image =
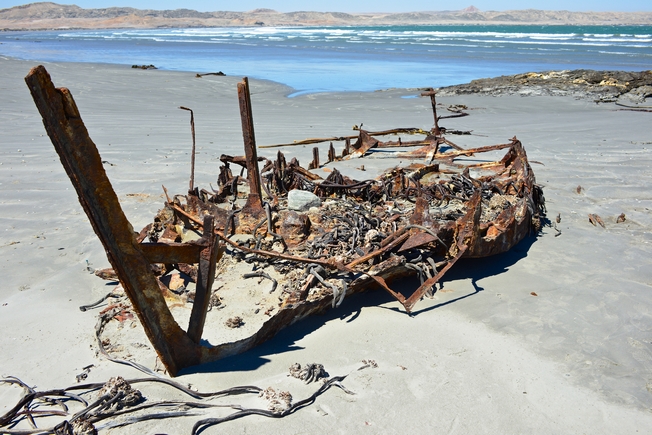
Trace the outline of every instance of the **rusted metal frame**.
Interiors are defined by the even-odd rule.
[[[330,142],[330,144],[328,152],[328,163],[335,161],[336,159],[337,158],[335,149],[332,142]]]
[[[330,268],[334,267],[333,263],[326,261],[293,256],[280,253],[254,249],[239,245],[217,229],[215,229],[214,233],[227,244],[244,252],[291,261],[302,263],[307,263],[318,264]],[[174,203],[169,203],[170,207],[177,211],[202,228],[203,228],[203,222]]]
[[[461,164],[455,166],[473,169],[500,169],[505,167],[501,165],[501,161],[491,161],[487,162],[470,164]]]
[[[250,94],[248,78],[245,77],[237,86],[245,152],[247,169],[247,178],[249,182],[250,190],[246,204],[243,211],[248,214],[254,216],[259,216],[263,214],[261,182],[256,145]]]
[[[307,261],[303,258],[262,251],[251,250],[237,245],[233,247],[246,251],[277,258],[284,258],[291,261],[320,263],[329,268],[347,272],[362,273],[362,277],[355,280],[347,293],[351,293],[368,287],[370,278],[380,285],[404,305],[407,311],[411,310],[413,306],[461,256],[465,255],[469,246],[475,248],[480,238],[479,214],[481,210],[479,203],[479,192],[476,191],[464,219],[456,221],[457,229],[457,243],[448,250],[453,257],[436,276],[432,278],[431,285],[429,281],[424,282],[423,293],[421,288],[406,300],[403,295],[393,292],[387,285],[384,278],[396,278],[401,274],[411,274],[410,270],[404,267],[400,263],[405,261],[403,257],[393,256],[370,270],[378,270],[378,276],[374,273],[357,271],[353,269],[353,262],[347,265],[332,260],[327,262],[315,261]],[[178,360],[177,369],[185,366],[211,361],[242,352],[268,339],[285,326],[308,314],[324,309],[330,302],[323,299],[313,302],[303,301],[283,307],[279,313],[266,322],[260,330],[253,335],[245,339],[211,348],[200,347],[186,334],[185,341],[175,348]],[[503,160],[506,166],[511,165],[519,174],[524,173],[529,183],[533,182],[527,161],[520,160],[524,155],[520,143],[515,143],[511,152]],[[395,246],[399,246],[399,240],[394,243],[389,242],[373,253],[377,255],[391,250]],[[211,226],[205,222],[200,222],[198,218],[187,218],[198,225],[207,228]],[[208,230],[205,234],[214,233],[228,243],[233,243],[218,232]],[[531,187],[521,185],[514,188],[521,192],[525,188],[531,191]],[[168,197],[169,204],[174,208],[182,210],[178,205],[170,202]],[[80,194],[80,201],[84,206],[84,197]],[[473,208],[473,219],[468,219]],[[142,251],[140,256],[147,260],[146,256]],[[510,220],[510,216],[505,214],[504,219]],[[92,223],[96,229],[96,223],[91,219]],[[177,372],[167,368],[173,374]],[[104,242],[98,231],[99,238]],[[133,239],[133,230],[130,235]],[[150,251],[155,252],[154,247]],[[353,261],[361,261],[360,258]],[[522,221],[527,222],[527,218]],[[111,262],[111,252],[109,258]]]
[[[310,138],[308,139],[295,141],[291,143],[282,144],[264,145],[258,147],[262,149],[269,148],[286,147],[293,146],[306,145],[318,143],[337,141],[349,141],[358,137],[358,135],[352,135],[348,136],[345,136],[321,138]],[[394,129],[374,132],[367,132],[373,136],[379,136],[403,133],[406,134],[422,134],[427,135],[427,132],[419,128],[398,128]],[[360,130],[360,128],[354,128],[354,130]]]
[[[440,136],[435,136],[429,133],[423,132],[423,134],[426,134],[426,138],[422,140],[412,141],[402,141],[400,136],[397,141],[393,141],[381,142],[380,140],[376,146],[378,148],[400,148],[404,147],[425,146],[429,145],[432,146],[437,146],[441,143],[446,143],[455,148],[461,150],[462,148],[458,146],[444,138]],[[376,134],[368,132],[366,133],[370,136],[375,136]]]
[[[323,179],[319,175],[315,174],[304,168],[300,166],[296,165],[290,165],[292,164],[288,165],[286,170],[291,170],[303,176],[312,181],[319,180]]]
[[[371,131],[367,131],[368,134],[374,136],[380,136],[396,134],[402,133],[411,135],[418,134],[428,135],[430,133],[420,128],[396,128],[392,129],[385,130],[372,132]],[[361,127],[354,126],[353,130],[362,130]],[[354,136],[350,138],[356,138]]]
[[[342,158],[343,158],[350,154],[350,152],[351,144],[350,139],[347,138],[345,141],[345,146],[342,152]]]
[[[279,144],[266,145],[262,145],[258,148],[264,149],[269,148],[288,147],[293,146],[307,145],[311,144],[327,142],[332,141],[343,141],[347,139],[354,139],[358,136],[350,136],[336,137],[332,137],[324,138],[313,138],[302,140],[295,141],[291,143]]]
[[[404,307],[408,313],[411,313],[414,306],[448,271],[463,255],[468,247],[463,246],[455,257],[448,262],[445,267],[438,271],[437,275],[425,281],[403,304]]]
[[[346,159],[358,158],[363,156],[371,149],[375,147],[379,144],[379,141],[371,136],[367,131],[360,129],[358,139],[355,144],[352,144],[353,151],[350,152],[350,154],[346,156]]]
[[[81,204],[106,251],[109,261],[118,275],[127,295],[131,301],[149,339],[169,373],[174,376],[179,369],[198,362],[196,353],[192,351],[195,345],[172,317],[150,268],[150,264],[137,242],[133,229],[125,217],[118,199],[104,170],[101,158],[84,125],[72,96],[66,88],[55,89],[49,75],[42,65],[32,69],[25,79],[37,107],[42,117],[46,130],[77,193]]]
[[[247,168],[247,157],[245,156],[232,156],[224,154],[223,153],[220,157],[220,161],[223,163],[232,163],[240,165],[242,167]],[[266,161],[267,159],[263,157],[257,157],[257,161],[260,162]]]
[[[139,246],[145,256],[150,263],[166,263],[170,264],[179,263],[197,263],[199,259],[201,251],[206,247],[202,245],[191,242],[189,243],[140,243]]]
[[[347,264],[347,267],[354,267],[365,262],[370,260],[378,256],[390,251],[407,240],[409,236],[409,233],[404,233],[390,242],[385,245],[382,245],[381,248],[363,256],[356,259]]]
[[[503,149],[512,147],[514,144],[512,141],[511,143],[486,146],[474,148],[466,149],[462,149],[454,151],[450,151],[445,153],[437,154],[434,156],[437,158],[447,158],[468,155],[486,152]]]
[[[450,146],[455,149],[457,150],[464,151],[464,148],[461,147],[449,140],[443,137],[438,137],[437,139],[443,143]]]
[[[400,140],[396,142],[379,142],[376,147],[379,148],[401,148],[417,146],[429,145],[431,144],[428,140],[424,140],[414,141],[409,141],[405,142]]]
[[[215,228],[214,233],[227,244],[234,248],[244,252],[258,255],[301,263],[310,264],[316,264],[331,269],[336,269],[341,268],[335,262],[294,256],[291,255],[250,248],[242,246],[231,240],[223,233],[216,229]],[[173,209],[182,214],[202,228],[204,223],[197,218],[188,213],[176,204],[169,204]],[[376,256],[385,251],[378,250]],[[342,267],[349,267],[348,265]]]
[[[180,328],[170,313],[155,277],[150,268],[150,261],[192,260],[199,263],[199,274],[198,287],[200,295],[208,296],[214,275],[216,262],[221,250],[216,248],[217,240],[212,231],[189,248],[176,249],[177,245],[147,244],[143,245],[137,242],[133,229],[126,219],[102,165],[100,156],[83,123],[72,97],[67,89],[55,89],[47,72],[42,66],[32,69],[26,79],[49,135],[95,231],[106,249],[108,258],[129,297],[151,343],[170,375],[174,376],[183,368],[219,359],[232,354],[232,346],[203,347],[198,344],[207,307],[206,299],[197,302],[193,309],[190,329],[194,336],[194,340]],[[201,224],[212,226],[211,217]],[[197,245],[202,248],[197,259]]]
[[[444,268],[443,268],[433,277],[427,280],[408,298],[404,304],[406,311],[410,312],[414,306],[444,275],[465,253],[469,246],[473,245],[478,237],[480,217],[482,210],[482,205],[480,192],[476,191],[469,201],[469,208],[464,216],[458,222],[458,233],[456,239],[457,252]]]
[[[313,159],[309,164],[308,168],[309,170],[314,169],[316,169],[320,167],[319,149],[318,147],[314,147],[312,152],[313,154]]]
[[[201,338],[210,301],[211,291],[215,276],[216,266],[224,251],[223,245],[218,245],[219,241],[214,233],[213,216],[206,215],[203,222],[204,234],[203,240],[205,246],[200,253],[195,295],[187,332],[190,339],[199,345]]]
[[[362,181],[352,184],[340,184],[332,182],[328,180],[323,180],[316,188],[321,188],[342,189],[346,190],[357,189],[363,189],[376,182],[375,180],[366,180]]]
[[[397,152],[394,156],[398,158],[416,158],[420,159],[432,154],[431,159],[444,160],[452,161],[455,157],[464,156],[470,156],[474,154],[509,148],[513,146],[513,142],[508,144],[502,144],[486,146],[469,149],[463,149],[455,144],[456,150],[454,151],[448,151],[444,153],[432,153],[432,150],[433,150],[432,145],[420,148],[414,151],[402,152]],[[467,167],[467,165],[463,165],[462,167]],[[447,140],[445,143],[450,144]]]
[[[276,258],[301,263],[320,265],[329,269],[334,269],[347,272],[360,273],[367,275],[373,280],[377,282],[382,288],[396,298],[399,302],[403,304],[405,299],[401,294],[392,290],[382,278],[370,274],[366,272],[356,271],[353,267],[363,262],[387,252],[406,240],[408,235],[404,234],[399,240],[369,254],[361,259],[357,259],[350,263],[345,265],[334,261],[328,261],[298,257],[280,253],[248,248],[237,244],[229,239],[226,235],[215,230],[215,234],[225,242],[235,248],[245,252],[272,258]],[[199,220],[186,212],[175,204],[171,204],[172,208],[182,213],[199,225],[203,225]]]

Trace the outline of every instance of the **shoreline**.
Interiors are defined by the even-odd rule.
[[[333,389],[291,417],[272,421],[255,417],[227,424],[226,430],[331,433],[334,426],[344,433],[433,429],[471,434],[479,429],[500,433],[647,432],[652,428],[650,378],[652,349],[648,336],[652,322],[651,274],[652,234],[652,199],[648,194],[652,161],[648,113],[621,111],[614,103],[597,104],[570,96],[456,95],[438,97],[444,114],[448,105],[465,104],[471,116],[441,121],[446,127],[472,131],[472,136],[451,138],[464,147],[500,143],[515,135],[524,143],[538,180],[544,187],[551,222],[560,213],[559,236],[551,226],[503,256],[466,262],[451,270],[433,299],[424,299],[412,318],[377,290],[346,300],[340,308],[299,322],[256,349],[184,374],[177,379],[207,391],[241,384],[290,390],[298,401],[314,389],[286,375],[290,364],[320,362],[332,376],[351,373],[343,384],[356,393],[355,397]],[[1,374],[13,375],[42,389],[70,386],[83,368],[93,363],[87,382],[102,382],[111,376],[140,377],[139,373],[96,356],[93,332],[98,310],[81,313],[78,307],[102,296],[111,288],[86,269],[107,267],[106,257],[84,214],[48,138],[22,78],[36,62],[0,58],[0,88],[4,89],[6,102],[0,109],[0,218],[4,235],[0,250],[0,268],[7,281],[0,292]],[[45,63],[56,86],[69,87],[91,136],[108,165],[104,166],[129,220],[137,230],[150,221],[163,202],[161,183],[173,193],[187,189],[190,137],[187,113],[177,109],[181,105],[194,109],[198,148],[196,180],[204,188],[214,181],[220,154],[242,155],[242,136],[235,89],[239,76],[194,78],[192,73],[159,70],[145,71],[119,65]],[[431,127],[430,100],[400,97],[416,94],[408,90],[312,94],[284,99],[283,84],[252,80],[252,106],[258,145],[285,143],[309,137],[344,136],[360,121],[371,130],[405,126]],[[142,364],[154,368],[153,353],[140,328],[124,324],[129,339],[115,342]],[[167,430],[171,433],[187,433],[197,417],[129,425],[119,433]],[[385,160],[365,158],[344,169],[359,178],[372,178],[375,170],[389,164]],[[312,146],[282,149],[303,162],[310,160]],[[0,415],[14,404],[12,394],[0,391]],[[239,278],[220,275],[214,288],[238,284]],[[607,228],[589,224],[587,214],[599,213]],[[363,359],[376,361],[378,368],[356,371]],[[215,327],[222,324],[219,309],[208,314]],[[153,388],[145,395],[155,399],[162,390]],[[438,413],[423,412],[439,402]],[[620,212],[627,216],[625,223],[616,223]],[[253,287],[253,281],[245,283],[241,292]]]
[[[494,35],[492,28],[485,28],[478,44],[487,51],[484,56],[475,54],[471,49],[458,49],[456,45],[472,44],[475,33],[460,27],[453,31],[442,30],[444,39],[438,47],[427,47],[427,39],[437,38],[440,31],[435,28],[424,35],[399,29],[386,35],[378,29],[370,34],[362,29],[342,29],[345,51],[336,46],[341,43],[321,42],[314,46],[310,41],[338,31],[323,29],[306,30],[282,29],[263,31],[254,28],[235,30],[203,30],[91,31],[25,32],[14,35],[4,34],[0,48],[8,55],[25,58],[46,58],[52,61],[60,61],[64,52],[66,61],[121,62],[132,64],[150,64],[170,70],[195,70],[201,73],[220,71],[233,75],[247,75],[254,72],[257,77],[288,84],[300,92],[379,90],[394,87],[441,87],[504,74],[521,74],[533,71],[592,69],[640,71],[650,67],[645,61],[650,42],[640,30],[631,29],[629,37],[618,38],[618,29],[595,30],[576,28],[566,31],[536,28],[513,34],[504,28]],[[614,48],[599,55],[591,48],[603,33],[613,34],[607,43]],[[577,44],[578,56],[570,56],[565,44]],[[257,41],[245,51],[239,44],[244,41]],[[643,41],[642,48],[627,48],[639,40]],[[395,42],[400,42],[405,37],[404,44],[392,49]],[[311,71],[305,69],[305,61],[310,65]],[[506,48],[500,41],[507,38]],[[220,42],[209,44],[216,37]],[[354,44],[359,37],[364,41]],[[497,61],[490,60],[497,55]]]
[[[575,70],[552,70],[530,71],[516,74],[476,79],[466,83],[438,87],[434,88],[440,96],[474,95],[493,96],[505,95],[534,96],[569,96],[581,99],[591,99],[597,103],[609,103],[618,102],[622,105],[632,104],[632,108],[649,108],[646,99],[652,97],[652,70],[635,71],[631,70],[603,70],[577,69]],[[298,90],[289,85],[269,79],[256,78],[255,81],[268,82],[286,89],[285,98],[294,98],[302,96],[328,94],[373,93],[397,91],[408,93],[419,93],[429,87],[391,87],[372,90],[330,91],[312,91]],[[89,62],[90,63],[56,61],[47,63],[58,63],[76,65],[100,65],[188,74],[207,76],[216,75],[212,73],[203,73],[187,70],[171,70],[150,65],[146,68],[137,65]],[[7,59],[26,62],[32,61],[9,56],[0,55]],[[225,74],[220,71],[226,77],[241,77],[233,74]]]

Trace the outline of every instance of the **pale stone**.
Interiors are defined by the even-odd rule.
[[[312,193],[307,191],[297,190],[291,190],[288,194],[288,209],[298,211],[303,211],[307,210],[312,207],[321,207],[321,201],[319,197]]]

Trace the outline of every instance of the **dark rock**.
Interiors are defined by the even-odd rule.
[[[637,88],[646,89],[646,86],[652,86],[652,71],[633,72],[625,71],[610,71],[575,70],[571,71],[552,71],[536,72],[491,78],[474,80],[470,83],[440,88],[437,95],[446,96],[468,94],[491,95],[520,95],[524,96],[537,95],[549,95],[572,96],[579,98],[588,98],[603,101],[613,101],[621,95],[632,92]]]

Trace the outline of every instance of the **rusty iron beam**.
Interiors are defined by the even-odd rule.
[[[250,94],[248,78],[246,76],[237,86],[245,153],[247,169],[247,177],[249,184],[250,192],[245,206],[243,212],[253,216],[258,216],[264,213],[262,202],[262,195],[256,143],[252,111]]]
[[[313,160],[310,163],[308,167],[309,170],[319,168],[320,166],[319,148],[318,147],[314,147],[312,152],[313,156]]]
[[[180,369],[216,360],[241,352],[242,347],[229,344],[208,348],[198,344],[203,328],[207,307],[207,301],[215,272],[215,265],[221,251],[213,231],[204,235],[203,239],[181,249],[175,244],[139,244],[132,226],[126,218],[104,168],[97,148],[90,138],[70,91],[64,88],[55,88],[47,71],[42,65],[31,69],[25,79],[37,107],[42,117],[45,128],[77,193],[80,204],[86,213],[95,232],[106,250],[107,257],[118,277],[145,331],[157,354],[171,376],[176,376]],[[150,267],[151,260],[161,260],[165,259],[194,260],[199,262],[200,277],[198,285],[201,300],[191,314],[190,335],[181,329],[168,308],[155,276]],[[203,224],[212,226],[212,217]],[[197,246],[202,247],[196,260]]]
[[[198,344],[200,343],[205,323],[207,313],[210,301],[211,291],[215,276],[216,266],[224,251],[223,245],[218,245],[219,241],[214,232],[213,216],[206,215],[203,222],[204,236],[202,241],[204,246],[200,254],[195,295],[187,332],[188,335],[192,341]]]
[[[425,281],[403,304],[407,312],[411,312],[414,306],[448,271],[466,252],[469,247],[474,245],[479,237],[479,225],[482,209],[482,205],[480,192],[476,191],[470,200],[468,209],[466,213],[461,219],[461,225],[458,229],[456,244],[454,247],[457,251],[454,257],[433,277]]]
[[[336,152],[332,142],[330,142],[330,144],[328,152],[328,163],[329,163],[333,162],[336,158]]]
[[[430,87],[426,91],[421,93],[421,96],[430,96],[431,103],[434,119],[434,123],[433,134],[436,136],[441,136],[441,131],[438,122],[439,120],[437,115],[436,100],[436,91]]]
[[[149,339],[161,360],[172,375],[194,359],[183,350],[193,344],[171,315],[154,276],[151,272],[149,262],[138,245],[133,228],[127,220],[103,167],[102,161],[95,145],[90,138],[71,93],[65,88],[56,89],[43,65],[32,69],[25,79],[37,107],[42,117],[46,130],[77,193],[81,204],[106,251],[110,263],[118,275],[127,295],[131,301]]]
[[[259,146],[260,149],[269,148],[286,147],[304,145],[336,141],[349,141],[358,138],[358,135],[350,135],[348,136],[335,136],[323,138],[310,138],[302,140],[298,140],[291,143],[266,145]],[[419,128],[397,128],[393,129],[371,132],[366,132],[372,136],[379,136],[397,134],[408,134],[413,135],[417,134],[428,135],[431,133]],[[360,130],[360,127],[354,127],[354,130]]]
[[[450,151],[443,153],[435,155],[435,158],[447,158],[461,156],[469,156],[474,154],[509,148],[513,146],[513,142],[510,143],[479,147],[475,148],[463,149],[459,149],[455,151]]]
[[[139,246],[144,255],[150,263],[163,263],[167,264],[182,263],[197,263],[203,246],[192,243],[140,243]]]

